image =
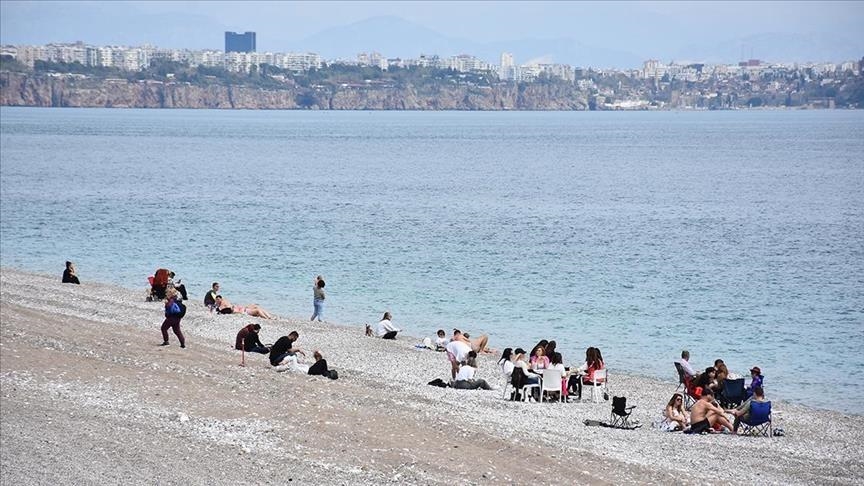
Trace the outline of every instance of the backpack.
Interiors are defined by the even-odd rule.
[[[179,315],[181,311],[179,304],[174,300],[170,305],[165,307],[165,317],[175,317]]]
[[[334,380],[338,379],[338,372],[335,370],[329,370],[327,377],[332,380]]]
[[[162,268],[156,270],[153,281],[152,286],[157,287],[166,287],[168,282],[169,272],[167,269]]]

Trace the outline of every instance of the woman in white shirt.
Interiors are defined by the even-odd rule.
[[[492,387],[483,379],[475,379],[474,376],[476,372],[476,353],[471,351],[466,361],[461,364],[455,380],[453,384],[453,388],[460,389],[475,389],[492,390]]]
[[[689,424],[689,418],[683,404],[683,394],[675,393],[665,408],[663,421],[661,422],[661,426],[664,430],[671,431],[677,431],[684,430]]]
[[[559,392],[557,393],[562,393],[566,388],[565,384],[565,380],[568,374],[563,364],[563,359],[561,354],[557,352],[553,352],[551,358],[551,363],[547,369],[547,371],[556,371],[558,375],[556,381],[560,383]],[[548,374],[544,372],[544,377],[548,377]]]
[[[397,334],[401,329],[394,327],[391,321],[392,317],[389,312],[385,312],[382,319],[378,324],[378,328],[377,335],[383,339],[395,339]]]
[[[514,352],[513,363],[514,361],[514,368],[520,368],[526,376],[526,380],[528,384],[535,384],[539,383],[540,379],[538,375],[531,371],[531,368],[525,360],[525,352],[522,348],[517,348]]]
[[[502,374],[508,382],[512,374],[514,368],[514,364],[512,360],[513,356],[513,352],[512,348],[506,348],[498,362],[499,370],[501,368]]]

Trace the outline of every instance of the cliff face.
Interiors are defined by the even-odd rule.
[[[587,110],[587,96],[573,85],[532,85],[520,87],[509,85],[486,87],[451,85],[408,86],[404,87],[348,86],[309,89],[286,84],[285,89],[266,89],[242,86],[200,86],[183,83],[164,83],[156,81],[137,82],[124,80],[39,76],[4,71],[0,76],[0,106],[70,107],[177,108],[258,109],[387,110]]]

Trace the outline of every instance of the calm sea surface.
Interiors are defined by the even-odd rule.
[[[720,357],[738,374],[757,364],[765,372],[768,395],[826,408],[864,414],[864,111],[652,113],[284,112],[1,108],[0,113],[0,264],[60,276],[65,259],[76,260],[82,280],[111,282],[144,292],[146,277],[161,265],[175,270],[197,301],[215,280],[235,303],[256,302],[281,315],[311,316],[311,281],[319,273],[327,278],[327,319],[354,325],[375,322],[389,309],[396,323],[415,336],[455,327],[492,335],[492,347],[530,347],[541,338],[556,339],[567,363],[580,361],[587,346],[600,347],[614,377],[615,369],[676,380],[672,362],[685,347],[699,368]]]

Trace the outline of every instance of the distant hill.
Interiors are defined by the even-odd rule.
[[[752,58],[773,62],[817,62],[830,61],[837,62],[860,59],[864,54],[864,36],[854,40],[833,34],[818,34],[767,33],[733,39],[714,44],[695,44],[683,47],[677,54],[677,59],[696,60],[714,63],[732,63]]]
[[[317,52],[325,58],[337,58],[354,59],[359,52],[377,51],[389,57],[416,58],[421,54],[437,54],[443,57],[461,54],[471,54],[492,63],[498,63],[502,52],[514,53],[516,63],[523,63],[531,59],[542,57],[550,58],[555,62],[580,66],[631,67],[641,65],[642,57],[632,53],[589,46],[570,38],[536,39],[520,39],[483,43],[461,38],[449,37],[419,24],[394,16],[380,16],[346,25],[330,28],[292,44],[292,50]]]

